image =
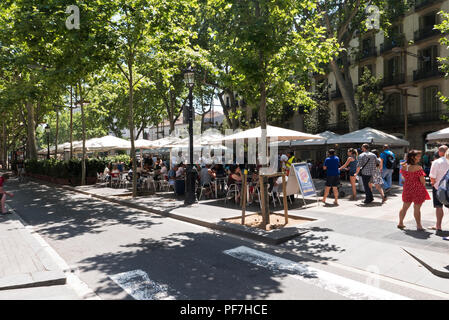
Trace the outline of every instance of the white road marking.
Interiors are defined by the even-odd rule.
[[[346,278],[330,273],[296,262],[279,257],[263,252],[243,246],[224,251],[224,253],[233,257],[268,269],[274,272],[287,272],[289,275],[306,283],[314,285],[323,289],[340,295],[347,298],[357,300],[410,300],[410,298],[403,296],[350,279]]]
[[[114,281],[124,290],[136,300],[172,300],[176,298],[167,294],[168,287],[151,280],[146,272],[139,270],[134,270],[132,271],[126,272],[110,276],[110,278]]]

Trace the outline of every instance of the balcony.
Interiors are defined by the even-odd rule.
[[[390,38],[387,38],[385,39],[383,44],[380,45],[380,53],[381,55],[386,53],[390,51],[394,48],[396,47],[400,47],[404,46],[405,40],[405,38],[403,34]]]
[[[358,60],[363,60],[368,58],[377,57],[377,47],[373,46],[374,47],[368,47],[361,49],[358,55]]]
[[[426,68],[422,68],[414,71],[413,74],[413,81],[417,81],[429,78],[438,77],[442,77],[444,73],[438,69],[439,65],[435,63],[436,64],[432,64],[432,66]]]
[[[330,99],[333,100],[340,98],[342,98],[341,90],[337,89],[335,90],[330,91]]]
[[[418,30],[419,31],[415,31],[414,36],[414,41],[416,42],[427,39],[428,38],[440,35],[441,36],[442,35],[440,31],[435,29],[434,30],[434,26],[429,26]]]
[[[382,83],[382,87],[386,87],[398,85],[405,83],[405,74],[403,73],[399,73],[397,74],[393,74],[385,75],[385,76]]]
[[[344,132],[348,131],[349,127],[348,121],[339,121],[335,123],[331,123],[327,125],[327,129],[331,131]]]
[[[445,0],[416,0],[415,3],[414,7],[415,11],[418,11],[437,3],[443,2]]]
[[[417,124],[417,125],[427,122],[425,123],[432,122],[447,122],[441,118],[444,116],[448,117],[448,112],[445,111],[441,112],[433,112],[412,113],[408,115],[408,123],[411,124]]]

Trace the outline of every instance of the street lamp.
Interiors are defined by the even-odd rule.
[[[414,95],[408,94],[408,91],[409,87],[403,87],[400,91],[402,96],[404,96],[404,139],[407,140],[408,138],[408,97],[410,96],[417,97]],[[430,57],[421,56],[414,53],[408,51],[404,48],[400,47],[396,47],[392,49],[392,52],[397,53],[403,53],[410,56],[414,57],[421,61],[425,62],[429,62],[430,61]],[[405,77],[407,77],[407,57],[404,58],[404,63]],[[416,87],[413,85],[410,88]]]
[[[189,89],[189,110],[188,114],[189,126],[189,164],[187,170],[186,188],[185,205],[190,205],[196,202],[195,188],[195,184],[197,173],[194,169],[193,162],[193,89],[195,81],[195,72],[190,65],[184,72],[184,78],[185,84]]]
[[[46,124],[45,129],[47,136],[47,144],[48,150],[47,155],[47,159],[50,159],[50,128],[49,124]]]

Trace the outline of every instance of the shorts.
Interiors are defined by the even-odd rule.
[[[433,186],[432,190],[432,194],[433,204],[434,208],[442,208],[443,206],[443,205],[439,200],[437,194],[437,188],[436,190]],[[449,208],[449,206],[444,206],[448,208]]]
[[[338,187],[340,184],[340,177],[338,176],[327,176],[326,181],[325,187]]]

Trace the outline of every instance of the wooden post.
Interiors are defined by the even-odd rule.
[[[284,208],[285,224],[289,223],[288,222],[288,206],[287,199],[286,188],[286,184],[285,171],[282,172],[282,176],[283,194],[283,202]]]
[[[242,184],[242,198],[241,196],[242,202],[242,225],[244,225],[245,221],[246,206],[247,186],[247,171],[245,168]]]

